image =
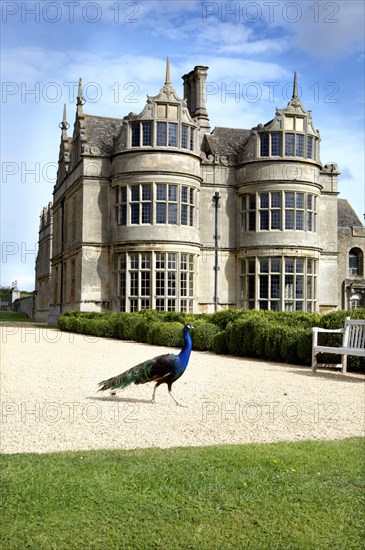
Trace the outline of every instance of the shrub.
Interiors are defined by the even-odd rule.
[[[133,340],[134,336],[134,331],[137,324],[141,321],[141,317],[138,313],[134,313],[120,312],[116,321],[116,326],[115,328],[118,338],[124,340]]]
[[[215,334],[212,341],[212,351],[216,354],[229,354],[229,352],[227,340],[227,332],[224,330]]]
[[[208,322],[212,323],[218,326],[223,331],[228,325],[228,324],[248,315],[253,312],[247,310],[231,309],[227,310],[221,310],[209,315]]]
[[[153,323],[159,321],[154,321],[154,317],[150,316],[146,318],[144,318],[137,323],[134,328],[133,336],[133,340],[143,343],[147,343],[148,339],[147,338],[148,332]]]
[[[197,322],[194,327],[192,334],[193,349],[201,351],[211,350],[214,336],[219,332],[219,327],[211,323],[205,322]]]
[[[235,355],[246,357],[254,357],[255,355],[253,347],[253,342],[255,334],[255,328],[258,322],[259,316],[255,315],[251,315],[246,319],[242,318],[230,324],[227,328],[227,341],[229,353]]]
[[[182,334],[183,324],[176,322],[154,322],[151,326],[147,334],[147,339],[148,343],[155,345],[165,346],[172,347],[182,347],[183,343],[183,332]]]

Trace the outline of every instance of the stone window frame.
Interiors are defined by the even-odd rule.
[[[278,311],[295,311],[316,312],[318,299],[317,294],[317,286],[318,260],[303,256],[277,256],[264,254],[240,259],[240,304],[243,309],[262,309]]]
[[[129,251],[117,253],[115,258],[116,291],[120,311],[134,312],[143,309],[154,309],[162,311],[194,312],[194,296],[196,272],[196,255],[180,251]]]
[[[258,158],[265,158],[277,157],[286,158],[294,158],[307,159],[317,161],[318,139],[315,135],[304,132],[306,131],[301,132],[293,130],[287,130],[283,131],[277,130],[259,132],[258,147]],[[290,152],[288,151],[289,143],[289,136],[293,136],[292,141],[292,147]],[[275,142],[273,139],[275,135]],[[278,136],[280,137],[278,141]]]
[[[196,188],[185,183],[168,183],[156,181],[155,182],[133,183],[118,186],[115,191],[115,224],[118,226],[126,226],[130,227],[150,225],[155,227],[163,225],[173,225],[181,227],[194,227],[195,222],[196,202]],[[151,193],[147,196],[143,191],[148,188]],[[164,190],[164,194],[160,193]]]
[[[303,191],[275,190],[266,191],[241,194],[240,212],[241,218],[241,232],[254,232],[277,231],[283,232],[288,231],[301,231],[315,233],[317,226],[317,195]],[[288,200],[291,195],[293,196],[293,202],[291,206]],[[268,197],[267,202],[263,203],[263,197]]]
[[[193,126],[184,122],[169,120],[156,120],[152,119],[150,120],[130,121],[129,138],[130,148],[171,148],[194,152],[195,148],[195,138],[196,128]],[[159,133],[159,129],[165,128],[163,135]],[[148,125],[148,132],[146,131]]]

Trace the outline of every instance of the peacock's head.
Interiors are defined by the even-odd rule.
[[[194,327],[191,325],[186,323],[184,326],[184,332],[190,332],[188,331],[193,330]]]

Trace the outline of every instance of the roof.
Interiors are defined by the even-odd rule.
[[[363,225],[359,219],[357,215],[349,203],[346,199],[338,199],[338,224],[337,222],[338,227],[352,227],[354,226],[363,227]]]
[[[251,130],[231,128],[216,127],[211,134],[205,134],[210,149],[212,154],[219,154],[228,156],[233,154],[237,154],[242,147],[247,141],[251,134]]]
[[[113,140],[119,135],[122,123],[122,119],[94,116],[88,115],[84,115],[85,135],[87,142],[90,146],[96,146],[102,149],[106,146],[113,147]]]

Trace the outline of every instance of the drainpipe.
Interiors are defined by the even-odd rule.
[[[64,313],[63,312],[63,307],[64,295],[63,297],[64,291],[63,293],[64,285],[64,263],[63,259],[64,245],[64,235],[65,207],[65,198],[63,198],[61,204],[61,251],[62,257],[61,261],[60,284],[60,314]]]
[[[214,246],[215,257],[214,266],[214,311],[217,311],[219,299],[218,294],[218,272],[220,268],[218,264],[218,242],[220,238],[218,234],[218,210],[220,207],[219,203],[220,197],[219,192],[215,192],[213,198],[215,205],[215,223]]]

